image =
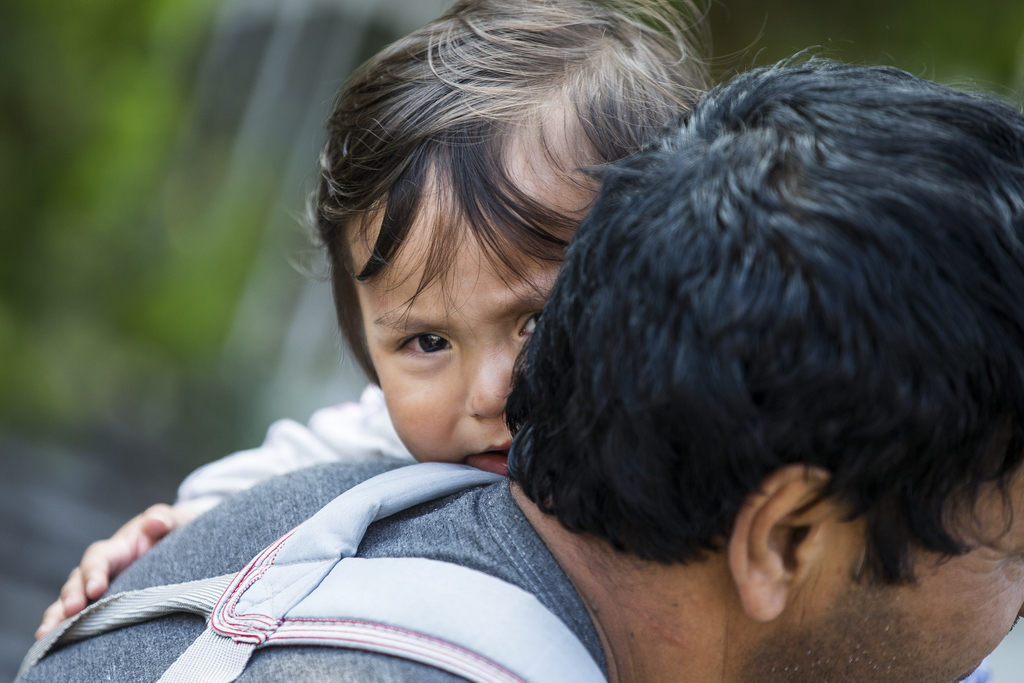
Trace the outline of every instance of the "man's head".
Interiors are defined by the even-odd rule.
[[[1024,450],[1024,117],[1003,103],[941,87],[893,69],[814,64],[754,71],[714,90],[656,145],[610,171],[595,209],[581,227],[530,344],[507,409],[517,439],[509,471],[527,496],[571,529],[586,532],[637,558],[676,565],[725,558],[745,615],[769,626],[752,667],[765,665],[759,676],[815,680],[953,680],[969,671],[1006,631],[1024,600],[1024,480],[1017,476]],[[823,534],[815,510],[833,509],[833,532]],[[818,570],[830,563],[842,571],[826,576]],[[816,546],[823,555],[803,572]]]

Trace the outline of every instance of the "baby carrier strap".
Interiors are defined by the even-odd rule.
[[[183,612],[195,614],[207,618],[235,575],[229,574],[191,582],[160,586],[110,595],[90,605],[77,615],[65,620],[32,646],[23,660],[16,679],[22,676],[56,646],[75,642],[120,628],[140,623],[166,615]]]
[[[473,681],[496,683],[500,681],[605,681],[602,672],[575,635],[528,592],[482,572],[439,561],[411,558],[353,559],[368,524],[421,503],[502,478],[460,465],[425,463],[390,471],[354,487],[260,553],[239,574],[124,593],[106,598],[65,623],[28,653],[19,676],[41,658],[52,646],[172,612],[189,611],[209,617],[206,630],[161,677],[160,683],[188,681],[229,682],[239,677],[255,648],[280,645],[328,645],[373,651],[424,663]]]

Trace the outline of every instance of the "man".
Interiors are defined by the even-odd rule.
[[[513,485],[496,484],[439,500],[371,526],[360,556],[424,556],[473,567],[531,591],[572,629],[613,681],[959,681],[1005,636],[1024,604],[1024,489],[1024,299],[1024,118],[1004,104],[926,83],[897,70],[814,63],[748,73],[713,91],[656,146],[609,171],[593,212],[581,228],[525,356],[506,414],[518,434],[509,463]],[[326,466],[282,478],[226,502],[167,540],[117,580],[115,591],[234,572],[277,535],[374,470]],[[155,680],[203,630],[202,619],[182,615],[124,629],[60,649],[31,671],[25,680]],[[259,649],[240,680],[453,680],[447,674],[387,656],[324,648]]]

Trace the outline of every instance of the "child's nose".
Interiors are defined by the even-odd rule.
[[[489,359],[481,363],[470,386],[467,398],[467,410],[472,417],[479,418],[500,418],[504,411],[506,399],[510,389],[511,375],[514,358],[514,354],[512,359],[496,358]]]

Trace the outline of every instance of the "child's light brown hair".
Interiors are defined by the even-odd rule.
[[[378,380],[368,353],[355,282],[377,280],[394,260],[431,186],[441,188],[444,220],[436,224],[423,264],[419,292],[449,271],[463,236],[472,234],[493,264],[516,279],[526,260],[559,261],[578,220],[528,198],[508,177],[507,149],[525,130],[545,149],[545,116],[560,110],[560,135],[573,142],[569,160],[548,154],[550,163],[570,179],[580,167],[612,162],[637,151],[673,117],[690,108],[707,86],[707,38],[702,15],[689,0],[678,2],[555,0],[460,0],[442,17],[388,47],[359,68],[343,88],[327,125],[329,138],[321,159],[322,176],[315,207],[316,229],[327,250],[340,328],[356,359],[372,381]],[[357,271],[351,255],[351,245],[362,240],[371,258]]]

